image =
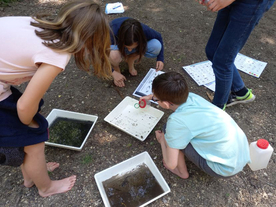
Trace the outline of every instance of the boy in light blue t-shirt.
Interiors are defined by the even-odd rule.
[[[172,172],[184,179],[188,178],[189,174],[186,165],[184,155],[197,166],[209,175],[217,177],[230,177],[241,171],[246,164],[250,162],[249,145],[245,134],[230,116],[222,110],[194,93],[189,93],[187,84],[184,78],[181,74],[174,72],[169,72],[160,75],[155,78],[152,85],[153,94],[142,98],[155,100],[163,108],[175,111],[169,117],[165,129],[165,133],[160,130],[155,132],[157,139],[161,146],[163,157],[163,165]]]

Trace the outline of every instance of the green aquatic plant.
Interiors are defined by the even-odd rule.
[[[49,129],[49,142],[65,145],[77,147],[80,147],[94,122],[90,121],[85,121],[73,119],[63,118],[59,117],[54,120]]]

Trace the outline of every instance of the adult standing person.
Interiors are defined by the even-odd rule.
[[[2,164],[21,166],[25,187],[31,187],[35,184],[41,197],[46,197],[55,194],[66,192],[72,188],[76,180],[76,176],[74,175],[64,179],[55,181],[51,180],[48,175],[44,152],[45,142],[48,138],[48,125],[47,121],[43,116],[39,114],[40,108],[43,103],[42,98],[56,76],[64,70],[70,59],[71,55],[75,56],[75,61],[78,68],[88,71],[92,64],[94,70],[94,74],[104,78],[111,77],[111,67],[109,61],[110,35],[109,24],[99,5],[90,0],[71,2],[64,6],[54,18],[50,16],[43,17],[4,17],[0,18],[0,43],[1,47],[0,54],[0,152]],[[23,94],[11,85],[18,85],[29,80],[29,82]],[[23,164],[17,162],[23,159]]]
[[[206,54],[208,59],[212,62],[212,66],[215,74],[216,85],[213,104],[223,109],[227,106],[231,106],[240,103],[248,103],[254,101],[255,97],[251,90],[246,87],[234,63],[235,58],[246,42],[252,31],[264,14],[273,4],[276,0],[208,0],[210,1],[204,0],[199,3],[206,5],[212,12],[218,11],[217,17],[206,48]]]

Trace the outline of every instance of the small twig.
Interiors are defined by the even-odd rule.
[[[20,196],[21,193],[20,193],[15,202],[16,204],[16,206],[18,206],[20,202],[21,198],[21,194]]]
[[[117,91],[121,98],[124,99],[125,98],[123,94],[122,93],[114,83],[113,81],[113,85],[114,87],[113,88]]]

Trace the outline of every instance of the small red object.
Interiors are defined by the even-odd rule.
[[[143,99],[139,101],[139,104],[140,108],[145,108],[146,106],[146,101],[147,100]]]
[[[269,142],[267,140],[263,139],[259,139],[257,142],[257,146],[262,149],[267,149],[269,145]]]

